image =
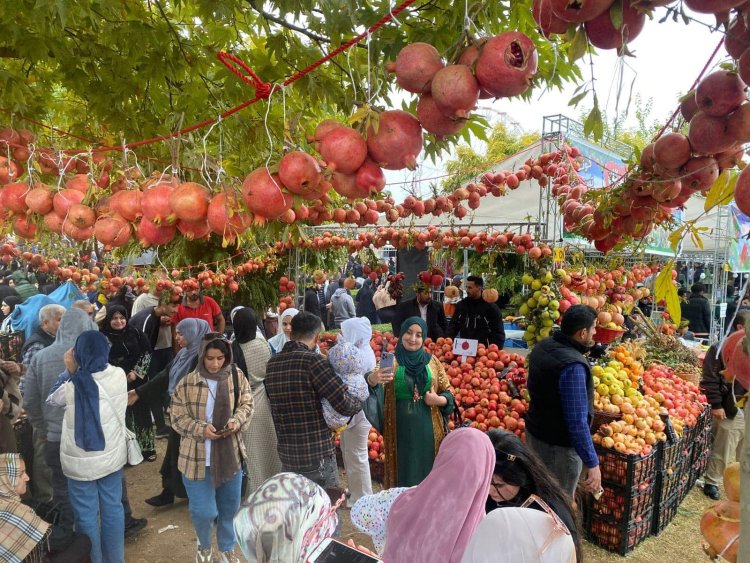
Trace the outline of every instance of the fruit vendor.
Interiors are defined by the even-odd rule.
[[[440,337],[444,336],[447,329],[447,322],[443,308],[440,303],[433,300],[431,290],[428,285],[420,283],[415,288],[416,293],[415,297],[403,302],[398,306],[393,320],[391,324],[394,336],[399,337],[402,323],[409,317],[418,316],[422,318],[426,323],[427,327],[427,332],[426,337],[435,340]]]
[[[503,348],[505,340],[505,333],[499,308],[495,304],[489,303],[482,298],[483,284],[483,278],[479,276],[468,276],[466,282],[467,297],[462,300],[457,304],[456,309],[449,326],[447,336],[452,338],[459,337],[469,339],[475,339],[486,346],[490,344],[496,344],[499,348]]]
[[[173,331],[177,324],[182,320],[186,318],[195,318],[205,320],[209,324],[211,331],[223,333],[225,328],[225,320],[220,307],[216,301],[210,297],[203,295],[199,289],[192,289],[186,293],[183,303],[180,304],[177,311],[172,320]],[[174,341],[174,331],[173,333],[173,343]]]
[[[722,480],[725,467],[739,457],[738,449],[743,442],[745,423],[743,411],[736,406],[736,401],[747,392],[738,382],[727,382],[722,374],[725,368],[721,355],[717,358],[717,344],[713,344],[707,352],[704,361],[700,386],[711,406],[713,442],[704,477],[704,494],[714,500],[720,500],[718,485]],[[746,319],[750,312],[741,310],[736,316],[734,322],[734,331],[744,331]]]
[[[536,345],[529,356],[528,390],[530,394],[530,404],[526,419],[526,442],[557,478],[564,489],[572,498],[584,465],[586,472],[583,484],[586,490],[597,493],[601,485],[601,475],[598,458],[591,438],[590,427],[593,417],[594,384],[590,367],[585,355],[594,344],[593,337],[596,331],[597,311],[587,305],[574,305],[567,310],[562,319],[561,330],[546,338]]]

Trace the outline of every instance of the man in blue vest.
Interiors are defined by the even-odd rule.
[[[530,405],[526,420],[526,442],[558,479],[563,488],[572,498],[584,465],[587,469],[583,482],[584,487],[591,492],[597,492],[601,485],[601,474],[590,431],[593,414],[594,385],[589,363],[584,355],[594,344],[593,337],[596,331],[597,313],[592,307],[576,304],[566,311],[562,319],[560,330],[536,345],[529,356],[528,388],[530,395]]]

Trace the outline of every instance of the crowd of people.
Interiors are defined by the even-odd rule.
[[[372,321],[365,315],[343,316],[335,312],[352,308],[330,301],[351,299],[344,281],[325,302],[328,283],[306,292],[302,310],[287,309],[278,316],[278,335],[267,334],[254,309],[238,306],[225,316],[213,298],[191,290],[177,303],[169,293],[118,291],[103,299],[100,294],[65,305],[46,305],[38,311],[37,325],[16,360],[0,362],[3,415],[0,419],[0,504],[17,519],[0,518],[0,553],[10,561],[125,561],[125,539],[148,526],[146,519],[133,517],[124,476],[134,442],[147,462],[157,461],[157,439],[166,439],[160,466],[161,487],[145,502],[159,508],[185,498],[197,539],[195,561],[240,561],[239,550],[246,561],[304,562],[320,541],[341,532],[336,508],[345,503],[355,526],[371,537],[376,551],[387,561],[497,561],[497,553],[515,554],[503,560],[580,561],[579,519],[570,484],[579,477],[580,465],[548,461],[549,449],[567,450],[566,459],[585,459],[588,445],[579,443],[577,431],[590,412],[566,412],[567,392],[586,398],[590,373],[578,365],[591,334],[575,314],[564,317],[579,320],[562,329],[567,338],[554,343],[561,388],[548,400],[555,436],[537,430],[528,446],[510,432],[460,428],[448,433],[448,420],[457,408],[442,364],[425,348],[425,339],[452,334],[502,346],[504,338],[499,308],[482,300],[482,278],[473,276],[450,285],[459,291],[449,312],[424,289],[395,306],[394,333],[398,339],[392,366],[380,368],[371,347]],[[383,434],[385,454],[384,490],[374,494],[368,454],[368,435],[372,426]],[[323,356],[318,345],[325,317],[341,330],[336,344]],[[23,413],[32,433],[31,446],[20,455],[13,424]],[[342,488],[332,436],[339,432],[347,489]],[[425,530],[439,530],[431,541],[415,541],[412,531],[417,518]],[[24,299],[7,290],[0,284],[3,302],[17,307]],[[584,485],[591,491],[599,487],[589,463]],[[533,387],[534,370],[530,374],[531,399],[541,404],[540,386]],[[525,521],[522,535],[511,531]],[[504,543],[514,533],[513,547]]]

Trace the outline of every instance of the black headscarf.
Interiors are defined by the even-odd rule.
[[[114,330],[111,325],[112,317],[118,312],[127,319],[127,311],[123,305],[107,303],[106,308],[106,315],[100,330],[108,339],[112,345],[109,354],[109,363],[114,366],[121,367],[127,374],[135,367],[143,354],[149,352],[147,341],[144,348],[145,336],[141,338],[142,333],[127,323],[123,330]]]
[[[6,303],[10,308],[8,316],[12,315],[15,307],[23,302],[23,299],[16,294],[15,295],[11,295],[2,298],[2,302]]]
[[[232,322],[236,341],[242,344],[246,343],[255,339],[257,334],[258,324],[256,315],[252,308],[244,307],[235,313]]]

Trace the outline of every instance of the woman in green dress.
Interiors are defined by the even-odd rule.
[[[445,419],[455,408],[454,399],[449,390],[449,382],[441,362],[422,347],[427,330],[425,321],[420,317],[409,317],[401,325],[401,334],[395,353],[394,370],[392,374],[383,370],[375,370],[368,376],[368,383],[372,386],[384,383],[384,413],[383,430],[385,454],[384,487],[388,488],[396,486],[409,487],[419,484],[431,470],[440,444],[446,433]]]

